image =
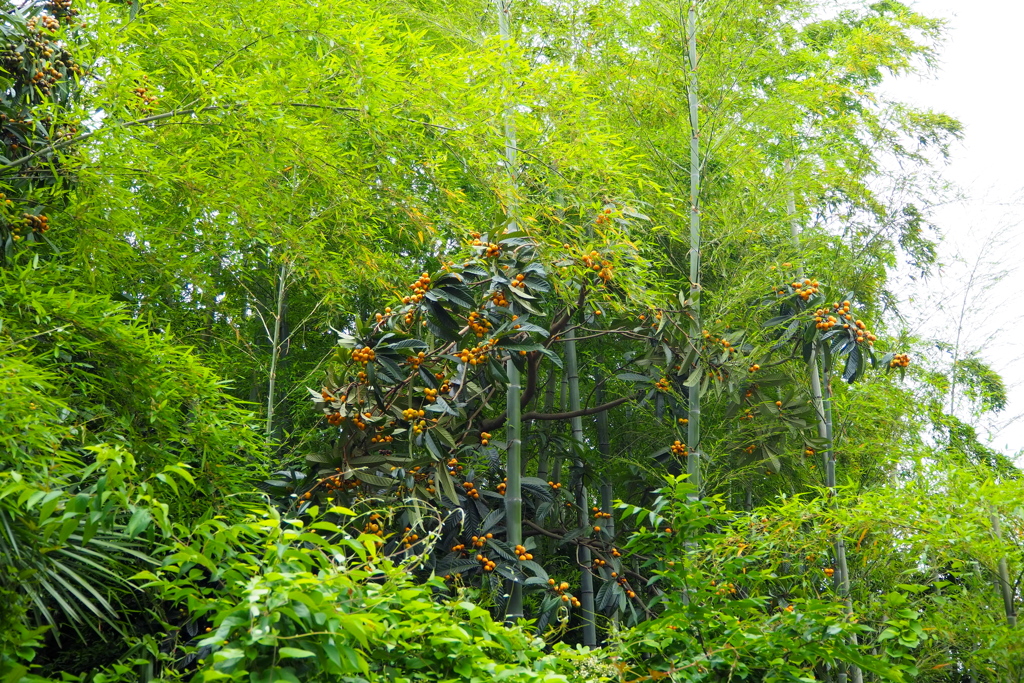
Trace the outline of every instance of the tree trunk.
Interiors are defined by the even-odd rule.
[[[696,3],[691,1],[686,18],[688,50],[688,62],[690,73],[688,92],[689,118],[691,132],[690,151],[690,202],[691,208],[689,266],[691,323],[690,328],[691,343],[699,349],[703,343],[700,315],[700,256],[701,244],[699,199],[701,175],[699,153],[698,103],[697,89],[698,83],[696,41]],[[696,486],[695,498],[699,498],[701,487],[700,456],[700,423],[701,405],[700,382],[688,392],[688,410],[687,443],[689,450],[687,458],[687,469],[690,482]],[[690,372],[702,373],[699,355]]]
[[[509,546],[515,547],[522,544],[522,501],[521,478],[522,472],[521,453],[522,449],[521,428],[521,382],[520,371],[510,354],[505,366],[509,381],[506,399],[507,420],[506,425],[507,449],[505,503],[506,517],[506,540]],[[516,152],[517,145],[512,102],[506,100],[504,114],[505,163],[515,188]],[[523,617],[522,593],[522,582],[518,579],[511,581],[505,621],[512,624]],[[496,0],[500,39],[507,44],[511,39],[509,20],[509,8],[506,0]],[[506,229],[510,232],[516,232],[516,202],[509,203],[509,222]]]
[[[577,545],[577,557],[581,570],[581,619],[583,623],[583,645],[587,647],[596,647],[596,636],[593,576],[591,572],[592,559],[590,549],[582,545]],[[564,336],[565,342],[565,369],[568,382],[569,410],[577,413],[581,408],[575,328],[570,327]],[[584,535],[589,535],[588,494],[582,477],[583,461],[577,457],[574,462],[580,473],[580,479],[576,495],[576,504],[578,511],[580,529],[584,529]],[[571,417],[572,449],[583,447],[582,417]]]
[[[543,441],[539,448],[538,454],[537,477],[543,480],[547,481],[549,466],[549,462],[550,438],[552,424],[546,424],[540,428],[544,436]],[[550,414],[553,410],[554,402],[555,376],[553,369],[549,374],[546,383],[544,403],[544,412]]]
[[[831,386],[826,373],[826,389],[823,393],[818,359],[821,354],[820,342],[815,342],[812,346],[810,357],[808,361],[808,372],[811,391],[811,403],[815,411],[818,436],[827,443],[823,453],[823,462],[827,491],[832,506],[837,506],[835,461],[833,445],[831,401]],[[835,590],[845,604],[847,613],[852,615],[852,601],[850,597],[850,583],[845,542],[840,534],[833,539],[833,549],[836,565],[833,579]],[[790,220],[791,240],[798,259],[797,276],[800,281],[806,276],[800,256],[801,249],[800,238],[801,229],[796,214],[794,193],[791,189],[787,198],[787,213]],[[848,673],[854,683],[862,683],[862,673],[858,666],[852,665],[842,666],[838,678],[839,683],[846,683]],[[785,161],[786,174],[792,173],[793,165],[791,161]],[[857,638],[855,634],[850,638],[853,644],[857,644]]]
[[[1010,628],[1016,628],[1017,622],[1017,618],[1013,594],[1013,586],[1009,578],[1007,560],[1004,554],[999,560],[998,567],[998,584],[1003,600],[1005,617]],[[998,539],[1002,539],[1000,523],[997,515],[993,509],[990,515],[990,519],[992,526],[994,536]]]
[[[273,326],[271,344],[271,359],[268,380],[267,410],[265,430],[265,437],[268,444],[272,442],[274,434],[275,406],[276,398],[275,388],[278,365],[281,349],[281,340],[288,272],[287,264],[283,262],[279,269],[276,298],[276,311],[273,320]]]
[[[614,494],[613,485],[605,478],[600,488],[602,513],[610,516],[603,519],[601,525],[610,539],[615,539],[615,527],[613,507],[613,500]],[[596,415],[596,422],[598,441],[598,450],[603,463],[608,464],[611,458],[609,420],[607,411],[602,411]],[[598,405],[602,405],[607,401],[604,389],[605,381],[603,375],[599,373],[596,380],[596,385],[595,399]],[[613,630],[617,628],[620,616],[617,609],[611,616]],[[611,578],[605,575],[605,581]]]

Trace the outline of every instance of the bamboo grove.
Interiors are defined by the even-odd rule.
[[[1024,681],[1024,643],[1016,623],[1024,564],[1024,496],[1012,458],[988,448],[950,398],[956,386],[978,415],[1004,406],[984,362],[943,370],[901,321],[940,315],[903,303],[892,273],[903,267],[925,276],[936,264],[936,239],[927,217],[940,164],[962,132],[953,117],[884,99],[882,79],[932,67],[943,24],[890,0],[837,7],[817,1],[482,2],[219,3],[200,12],[186,1],[84,2],[8,3],[3,26],[0,313],[3,470],[0,475],[0,672],[5,683],[52,680],[453,681]]]

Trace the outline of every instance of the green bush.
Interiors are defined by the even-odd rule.
[[[185,624],[167,624],[179,637],[163,658],[163,675],[206,681],[224,680],[305,683],[316,681],[510,681],[565,681],[571,655],[544,654],[543,642],[517,627],[509,628],[493,620],[487,610],[457,596],[452,598],[439,578],[415,583],[410,562],[397,563],[379,553],[380,539],[367,535],[351,539],[335,522],[352,513],[344,508],[333,508],[322,516],[314,509],[311,522],[281,518],[272,508],[260,519],[234,524],[212,519],[189,531],[181,528],[182,540],[174,544],[159,570],[138,574],[165,601],[183,609],[188,616]]]

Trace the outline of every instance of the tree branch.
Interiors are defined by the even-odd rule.
[[[207,107],[176,110],[116,124],[111,128],[127,128],[181,116],[186,116],[224,109],[232,109],[242,107],[244,103],[227,105],[212,105]],[[104,130],[108,130],[112,127],[106,127],[87,132],[66,140],[56,142],[28,155],[18,158],[0,166],[0,171],[17,168],[34,159],[87,139]],[[300,103],[276,103],[270,106],[287,107],[285,106],[324,109],[336,111],[360,111],[354,107],[339,107],[323,105]]]
[[[531,412],[520,415],[522,419],[554,421],[555,420],[563,420],[592,415],[614,408],[636,398],[636,396],[624,396],[601,405],[575,411],[560,413],[549,413]],[[507,416],[505,412],[482,422],[479,430],[487,432],[499,428],[506,422]]]

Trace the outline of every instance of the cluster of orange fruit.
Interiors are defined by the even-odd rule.
[[[829,567],[823,570],[824,574],[829,578],[833,577],[835,571],[833,568]]]
[[[382,516],[379,514],[375,513],[370,515],[369,520],[364,526],[363,531],[365,533],[381,536],[383,532],[381,524]]]
[[[559,490],[562,486],[562,485],[559,481],[558,483],[551,481],[547,481],[548,485],[555,491]]]
[[[585,267],[596,272],[601,280],[606,283],[613,278],[613,267],[610,261],[601,258],[600,254],[596,251],[591,251],[588,255],[584,255],[581,259]]]
[[[731,355],[736,353],[736,348],[726,339],[722,339],[718,341],[722,346],[724,351],[727,351]]]
[[[345,418],[339,413],[330,413],[327,417],[327,421],[329,425],[334,426],[339,426],[343,422]]]
[[[496,563],[485,556],[481,554],[476,555],[476,560],[481,563],[482,567],[485,572],[489,572],[493,571],[496,567]]]
[[[402,298],[402,304],[415,304],[421,302],[431,283],[429,273],[424,272],[416,281],[412,283],[409,287],[413,292],[413,294]]]
[[[481,548],[485,545],[486,541],[493,538],[493,534],[489,533],[481,536],[471,536],[471,542],[474,548]]]
[[[872,346],[877,337],[866,329],[865,323],[861,320],[855,319],[851,313],[851,302],[847,300],[840,303],[832,303],[831,311],[827,308],[820,308],[815,311],[815,317],[816,329],[828,330],[840,324],[844,330],[854,330],[856,337],[856,341],[860,343],[866,341]]]
[[[805,278],[801,281],[791,283],[790,286],[795,294],[797,294],[802,300],[806,301],[814,294],[820,292],[820,285],[818,281]],[[788,293],[786,289],[775,290],[777,294],[784,295]]]
[[[751,408],[747,408],[743,414],[739,415],[738,419],[742,421],[747,420],[753,420],[755,416],[754,415]]]
[[[671,384],[668,378],[663,377],[655,382],[655,388],[660,391],[667,392],[671,390]]]
[[[408,549],[420,539],[418,535],[414,533],[410,534],[410,527],[405,527],[405,535],[401,542],[404,548]]]
[[[409,366],[413,368],[418,368],[426,360],[426,356],[425,352],[421,351],[415,355],[408,358],[406,362]]]
[[[46,232],[49,228],[48,217],[45,215],[34,215],[26,213],[23,216],[25,225],[31,229],[41,232]]]
[[[72,0],[49,0],[46,4],[46,9],[56,14],[77,15],[78,11],[72,8]]]
[[[481,445],[485,446],[489,444],[489,440],[492,438],[492,434],[488,432],[480,432],[480,441]]]
[[[548,583],[556,595],[562,596],[561,597],[562,602],[571,603],[573,607],[579,608],[581,604],[579,600],[570,594],[566,594],[565,591],[569,588],[569,584],[566,582],[557,583],[554,579],[548,579]]]
[[[599,213],[595,219],[595,224],[600,225],[608,223],[612,220],[611,213],[612,215],[612,208],[606,208],[601,212]]]
[[[716,588],[716,594],[721,595],[736,594],[737,592],[734,584],[729,582],[718,585],[715,581],[711,581],[711,586]]]
[[[428,388],[424,388],[424,395],[425,399],[429,402],[434,402],[436,399],[438,394],[438,390],[427,387]]]
[[[753,453],[756,449],[756,445],[752,444],[747,446],[747,447],[743,449],[747,454],[753,454]]]
[[[140,86],[133,89],[133,94],[140,99],[141,99],[146,107],[151,109],[158,101],[156,97],[149,94],[149,89],[146,87]]]
[[[459,462],[458,459],[454,457],[448,460],[446,464],[450,475],[454,476],[458,473],[462,472],[464,468]]]
[[[593,507],[592,510],[593,516],[597,519],[609,519],[612,517],[611,513],[607,513],[602,511],[597,507]]]
[[[608,563],[604,560],[599,558],[595,558],[593,561],[593,567],[598,568],[608,565],[606,564]]]
[[[357,362],[365,366],[369,362],[375,360],[375,351],[369,347],[360,347],[352,351],[352,359]]]
[[[420,409],[410,408],[402,410],[402,415],[404,419],[408,421],[425,415],[425,411]]]
[[[489,330],[492,326],[489,320],[488,320],[479,313],[473,310],[469,315],[467,321],[468,326],[478,338],[482,338]]]
[[[756,364],[751,365],[749,369],[749,372],[754,373],[752,372],[756,372],[760,370],[760,368],[759,364],[754,363]]]
[[[616,578],[618,584],[625,589],[627,596],[631,599],[635,598],[636,596],[635,592],[629,588],[628,582],[625,577],[619,577],[615,571],[611,573],[612,578]]]
[[[507,477],[501,483],[497,484],[496,489],[497,493],[504,496],[507,489]]]
[[[656,329],[663,316],[662,315],[661,311],[655,311],[654,318],[654,322],[652,322],[650,326],[652,329]],[[647,319],[647,316],[644,314],[639,315],[639,320],[644,323]]]
[[[462,362],[471,365],[478,365],[484,363],[488,357],[491,349],[499,342],[495,339],[490,339],[479,345],[471,348],[462,350],[455,354]]]
[[[378,435],[373,436],[370,440],[371,443],[390,443],[394,440],[392,435]],[[378,429],[383,429],[383,427],[378,427]]]
[[[420,420],[412,424],[412,432],[415,434],[421,434],[426,430],[427,424],[425,420]]]
[[[473,483],[469,482],[464,482],[462,486],[466,491],[466,495],[471,498],[475,499],[479,499],[480,495]]]
[[[44,14],[39,17],[30,18],[27,23],[27,28],[31,31],[38,31],[38,24],[41,23],[44,28],[51,31],[55,31],[60,28],[60,23],[58,19],[49,15]]]
[[[688,447],[679,440],[675,440],[671,446],[670,449],[673,454],[679,456],[684,456],[688,455]]]
[[[336,468],[337,474],[331,475],[327,477],[319,479],[317,483],[328,491],[343,490],[350,490],[360,486],[360,481],[356,479],[347,479],[343,478],[340,472],[340,468]]]
[[[510,284],[511,287],[516,288],[525,289],[526,287],[525,283],[526,275],[523,273],[518,273],[515,277]]]
[[[509,307],[509,301],[502,291],[495,291],[491,296],[490,300],[493,305],[497,307]]]
[[[535,557],[530,553],[528,552],[525,546],[520,545],[516,545],[514,551],[519,561],[532,561]]]
[[[889,367],[892,368],[904,368],[908,367],[910,363],[910,359],[909,355],[905,353],[896,354],[890,362]]]
[[[501,249],[499,245],[492,243],[485,243],[478,239],[479,235],[478,233],[473,233],[475,239],[472,240],[471,245],[475,247],[482,247],[484,250],[484,256],[487,258],[493,258],[499,256],[501,253]]]

